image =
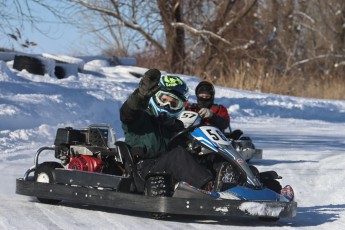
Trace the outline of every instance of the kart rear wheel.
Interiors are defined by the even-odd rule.
[[[14,57],[13,68],[20,71],[24,69],[28,70],[26,71],[33,74],[44,75],[45,73],[45,67],[41,60],[39,58],[31,56],[17,55]]]
[[[38,165],[38,166],[35,171],[34,176],[34,181],[41,183],[54,183],[55,181],[55,169],[58,168],[62,168],[64,167],[60,164],[56,162],[45,162],[43,163]],[[56,204],[60,202],[62,200],[49,199],[37,197],[37,198],[41,203],[52,204]]]

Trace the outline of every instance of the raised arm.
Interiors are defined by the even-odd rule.
[[[159,91],[160,87],[158,84],[160,79],[161,73],[158,69],[151,69],[146,72],[141,80],[137,89],[132,93],[121,107],[120,110],[120,120],[124,123],[129,123],[138,117],[143,110],[147,109],[149,102],[150,98],[158,91]]]

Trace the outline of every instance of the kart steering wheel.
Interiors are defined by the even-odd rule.
[[[187,134],[187,133],[191,131],[201,125],[194,125],[196,126],[191,126],[184,129],[176,133],[171,139],[171,140],[168,145],[168,149],[170,149],[174,146],[172,145],[177,143],[174,143],[182,136]]]

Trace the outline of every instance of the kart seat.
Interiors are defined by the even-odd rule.
[[[137,169],[137,166],[133,158],[132,153],[130,147],[124,141],[118,141],[114,143],[118,147],[120,154],[124,160],[124,165],[126,174],[130,175],[133,179],[134,183],[132,185],[131,191],[140,193],[145,192],[146,195],[151,196],[171,196],[173,191],[172,184],[172,180],[171,175],[166,173],[167,172],[162,172],[150,173],[144,178],[140,175]]]
[[[134,186],[133,190],[135,190],[139,192],[143,192],[144,190],[145,181],[139,174],[135,163],[134,162],[130,149],[130,148],[125,142],[121,141],[118,141],[114,144],[118,147],[120,154],[124,160],[125,171],[126,173],[127,174],[133,177],[134,182]]]

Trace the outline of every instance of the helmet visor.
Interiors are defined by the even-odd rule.
[[[183,101],[177,96],[169,92],[161,91],[161,90],[157,92],[154,97],[158,105],[164,107],[168,107],[172,110],[179,110],[183,108],[185,103],[184,101]]]

